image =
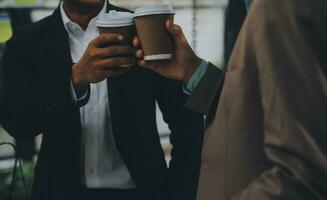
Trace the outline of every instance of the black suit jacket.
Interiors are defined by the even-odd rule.
[[[17,31],[6,44],[3,61],[3,86],[1,90],[0,113],[1,122],[6,130],[13,136],[21,139],[34,137],[43,132],[43,139],[36,170],[32,196],[32,200],[76,200],[81,173],[80,159],[81,127],[78,107],[72,102],[70,90],[70,80],[72,63],[70,55],[68,36],[63,25],[59,9],[57,9],[53,15]],[[113,130],[119,153],[126,164],[137,187],[141,192],[144,199],[195,199],[200,164],[200,160],[203,137],[203,117],[183,107],[187,96],[182,91],[182,83],[166,79],[151,72],[135,66],[130,72],[124,75],[108,79],[108,89],[112,119]],[[169,169],[167,168],[156,125],[156,101],[157,101],[171,130],[172,158]],[[124,10],[109,4],[108,9]]]

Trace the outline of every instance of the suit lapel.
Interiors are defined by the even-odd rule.
[[[49,59],[49,63],[53,68],[56,73],[71,73],[72,61],[69,44],[68,35],[64,27],[59,8],[57,8],[51,18],[48,29],[47,33],[45,34],[44,41],[45,52]]]
[[[109,101],[112,118],[112,122],[115,136],[118,131],[119,130],[115,129],[118,121],[114,121],[118,119],[118,115],[121,114],[117,111],[116,110],[120,102],[121,103],[122,99],[119,99],[118,96],[121,91],[118,87],[122,85],[121,84],[118,77],[113,79],[111,78],[107,78],[108,94]],[[107,13],[111,10],[117,10],[117,7],[114,6],[107,1]],[[114,94],[116,95],[111,95]]]
[[[73,64],[69,44],[69,38],[63,23],[59,7],[57,8],[51,17],[50,21],[49,26],[45,34],[43,41],[43,45],[45,49],[45,55],[47,56],[49,65],[55,73],[54,74],[58,74],[62,73],[69,74],[71,73],[71,69]],[[119,88],[120,82],[119,80],[111,80],[107,79],[108,85],[108,93],[110,101],[110,105],[112,112],[116,114],[115,109],[115,105],[119,104],[119,100],[112,95],[113,93],[118,96],[119,92]],[[107,12],[117,8],[112,5],[108,3]]]
[[[44,38],[44,42],[45,52],[50,59],[50,63],[54,68],[55,72],[62,72],[64,69],[66,73],[69,72],[70,74],[72,64],[73,64],[70,51],[68,33],[67,33],[63,23],[59,6],[55,11],[51,17],[51,21],[47,31]],[[107,7],[107,12],[115,8],[115,7],[108,2]]]
[[[70,51],[68,33],[67,33],[63,23],[59,6],[55,11],[51,17],[51,22],[46,33],[44,38],[44,42],[45,52],[50,59],[49,62],[54,68],[55,72],[62,72],[63,69],[67,73],[71,73],[71,67],[73,64]],[[108,2],[107,12],[116,8]]]
[[[48,29],[46,31],[45,36],[43,39],[43,45],[48,64],[47,67],[50,67],[49,71],[54,72],[49,75],[54,76],[58,76],[56,75],[62,76],[60,75],[70,76],[73,64],[70,50],[68,34],[64,26],[59,8],[57,8],[54,13],[51,17]],[[81,123],[79,115],[79,109],[76,109],[75,115],[76,124],[77,128],[78,128],[76,132],[78,137],[80,137],[80,133]]]
[[[45,67],[49,68],[49,76],[64,76],[69,77],[71,73],[72,65],[73,65],[70,51],[68,33],[67,33],[62,20],[60,10],[58,7],[53,14],[53,15],[49,17],[49,23],[44,32],[44,36],[41,40],[43,48],[46,63]],[[75,156],[70,161],[74,161],[71,166],[66,170],[70,171],[75,170],[74,172],[78,172],[72,174],[73,178],[68,181],[74,186],[78,184],[80,172],[80,143],[75,141],[80,141],[81,135],[81,124],[79,114],[79,109],[74,107],[72,122],[73,130],[72,135],[66,138],[65,144],[70,143],[71,145],[67,150],[70,154]],[[72,186],[70,195],[77,194],[77,188],[73,187]],[[62,148],[68,148],[66,145]],[[57,97],[60,98],[68,98],[66,97]]]

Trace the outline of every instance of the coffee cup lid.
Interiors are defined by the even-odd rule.
[[[129,26],[134,24],[134,16],[132,13],[126,12],[119,12],[115,10],[111,10],[110,12],[105,14],[105,15],[100,16],[96,23],[98,27],[118,27]]]
[[[134,16],[137,17],[149,15],[166,14],[175,14],[175,12],[172,7],[171,5],[161,4],[163,5],[155,5],[140,7],[135,10]]]

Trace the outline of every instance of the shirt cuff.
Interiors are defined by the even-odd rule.
[[[74,86],[72,82],[72,79],[70,83],[71,87],[70,88],[71,92],[71,96],[72,100],[76,103],[78,103],[87,99],[88,97],[89,92],[90,92],[89,88],[84,91],[80,92],[76,92]]]
[[[194,72],[189,81],[185,84],[184,85],[183,89],[185,94],[191,95],[197,86],[204,75],[208,68],[209,64],[207,61],[203,60],[199,66],[195,72]]]

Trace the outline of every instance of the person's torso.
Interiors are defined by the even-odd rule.
[[[204,144],[202,156],[202,162],[201,173],[198,192],[198,199],[203,200],[228,199],[238,193],[245,187],[264,170],[270,165],[263,150],[263,111],[261,106],[261,95],[256,72],[236,65],[232,66],[228,65],[222,92],[219,101],[218,107],[213,116],[214,120],[208,127],[205,134]],[[227,40],[226,54],[231,54],[231,51],[234,47],[234,43],[245,19],[240,13],[235,13],[235,11],[240,12],[235,8],[244,7],[245,3],[249,3],[252,1],[231,1],[228,15],[229,19],[226,32]],[[230,30],[234,31],[234,39],[228,37]],[[237,23],[233,19],[238,19]],[[225,59],[229,59],[228,55]]]
[[[213,199],[229,199],[231,195],[234,195],[247,185],[265,169],[269,164],[263,150],[263,115],[259,87],[255,76],[252,72],[237,68],[227,71],[223,89],[218,106],[215,119],[206,131],[203,152],[201,174],[199,192],[198,196],[202,199],[210,200]]]
[[[98,83],[90,84],[90,91],[89,100],[86,105],[82,106],[80,109],[81,131],[81,161],[82,174],[81,183],[89,188],[110,188],[125,189],[134,188],[135,186],[130,174],[117,149],[113,134],[108,94],[108,83],[106,79]],[[90,42],[100,35],[96,25],[96,21],[100,16],[105,14],[107,7],[107,3],[105,3],[99,14],[90,21],[86,29],[84,30],[77,24],[71,21],[67,15],[61,2],[60,9],[63,23],[68,34],[71,57],[73,63],[77,63],[82,57]]]
[[[161,146],[156,123],[156,110],[153,77],[153,73],[135,66],[129,73],[120,76],[108,79],[107,84],[111,123],[117,149],[122,159],[126,165],[137,187],[149,191],[157,191],[159,186],[164,184],[165,177],[163,177],[167,172],[167,167],[163,151]],[[80,113],[79,109],[72,104],[66,108],[67,114],[59,118],[55,118],[61,126],[51,127],[46,127],[43,135],[43,139],[36,170],[33,193],[34,199],[65,199],[74,198],[74,192],[80,183],[80,152],[81,128]],[[47,84],[49,77],[54,77],[60,73],[69,73],[72,62],[70,55],[68,36],[62,33],[52,33],[54,21],[60,20],[57,13],[37,23],[32,25],[17,33],[19,40],[24,46],[27,58],[29,58],[27,66],[34,74],[35,87],[41,87]],[[62,25],[61,29],[65,29]]]

